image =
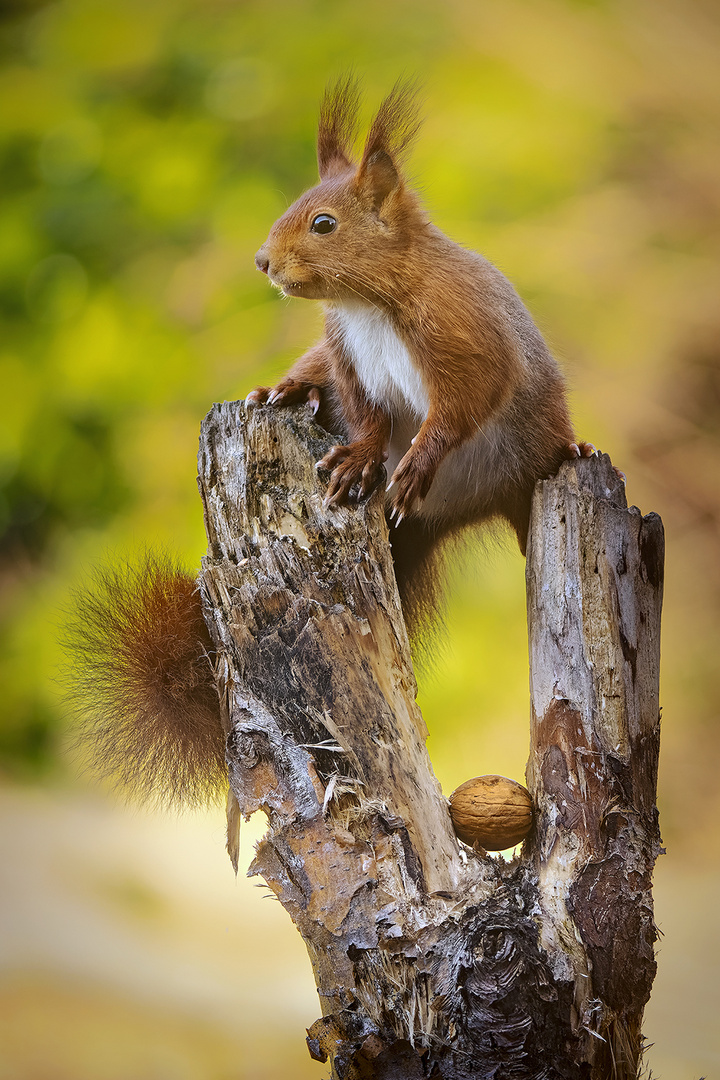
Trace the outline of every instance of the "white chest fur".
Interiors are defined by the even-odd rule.
[[[346,350],[351,359],[358,377],[369,398],[389,411],[398,414],[412,412],[420,421],[426,417],[429,409],[429,398],[420,373],[413,363],[407,348],[383,313],[372,307],[358,304],[338,306],[335,310]]]

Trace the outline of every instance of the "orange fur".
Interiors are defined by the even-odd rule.
[[[83,741],[92,747],[94,768],[140,798],[168,804],[199,805],[227,790],[225,740],[211,667],[212,646],[202,613],[196,582],[167,557],[149,554],[138,568],[122,567],[97,572],[91,585],[78,594],[68,640],[74,660],[73,694],[82,717]]]

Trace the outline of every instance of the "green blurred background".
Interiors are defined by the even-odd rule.
[[[284,912],[226,864],[222,812],[178,819],[119,808],[82,776],[67,749],[70,725],[62,707],[60,635],[72,592],[93,565],[162,544],[195,568],[205,548],[194,466],[199,423],[213,401],[236,398],[280,373],[319,331],[319,313],[312,304],[281,300],[254,269],[253,256],[273,220],[316,177],[313,142],[318,100],[327,81],[352,67],[363,77],[369,111],[401,73],[423,78],[427,119],[410,167],[435,222],[454,238],[485,253],[514,280],[568,373],[579,434],[601,446],[627,474],[629,501],[663,515],[668,541],[662,696],[664,710],[660,803],[667,856],[658,864],[656,894],[660,969],[646,1024],[653,1074],[673,1080],[718,1074],[717,990],[720,787],[717,782],[720,576],[720,12],[711,0],[337,0],[65,0],[0,2],[0,683],[0,1080],[216,1080],[326,1076],[305,1054],[303,1029],[319,1015],[308,962]],[[455,565],[447,635],[434,672],[420,680],[434,766],[446,792],[477,772],[524,776],[528,710],[523,563],[511,544],[492,543]],[[262,823],[245,835],[245,866]]]

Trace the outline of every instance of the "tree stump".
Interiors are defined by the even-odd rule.
[[[407,637],[395,585],[381,492],[355,508],[324,507],[325,478],[314,465],[335,442],[305,411],[226,404],[215,407],[203,423],[198,471],[209,543],[200,581],[206,617],[216,649],[216,675],[226,722],[229,773],[228,848],[236,867],[239,818],[264,809],[270,824],[248,873],[261,875],[293,919],[308,948],[323,1016],[308,1029],[308,1050],[339,1078],[476,1080],[635,1077],[640,1053],[640,1022],[654,974],[651,873],[659,848],[655,793],[659,733],[658,668],[663,546],[660,518],[626,509],[622,486],[606,457],[569,463],[536,491],[527,568],[533,716],[528,782],[536,807],[535,827],[519,858],[509,862],[459,844],[426,751]]]

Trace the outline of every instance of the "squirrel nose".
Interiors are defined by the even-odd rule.
[[[266,274],[268,273],[269,265],[269,260],[261,249],[255,256],[255,264],[258,270]]]

